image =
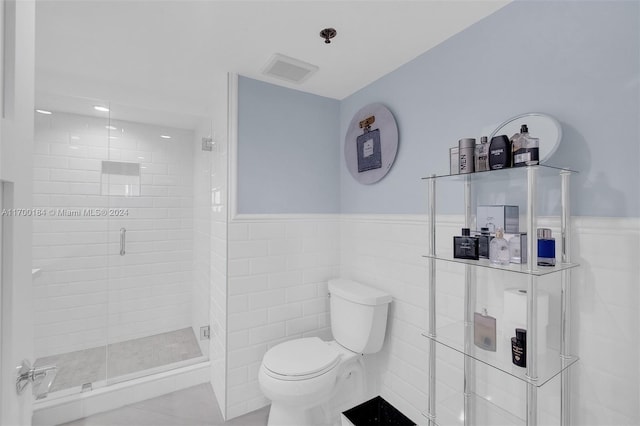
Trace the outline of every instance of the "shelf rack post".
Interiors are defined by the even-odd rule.
[[[474,337],[470,330],[472,330],[475,307],[475,275],[471,265],[465,265],[465,303],[464,322],[465,326],[464,345],[464,350],[465,354],[471,354],[474,349]],[[467,426],[474,424],[475,420],[475,361],[469,356],[464,356],[464,425]],[[472,199],[471,176],[465,176],[464,183],[464,196],[465,228],[472,228]]]
[[[436,294],[435,292],[436,286],[435,253],[436,241],[436,180],[434,173],[428,180],[428,238],[429,242],[428,246],[429,262],[428,260],[429,274],[429,319],[428,323],[429,349],[429,381],[428,404],[427,416],[428,420],[428,426],[436,426],[436,344],[435,340],[436,336]]]
[[[526,376],[533,381],[537,380],[537,298],[537,278],[533,273],[528,276],[527,301],[526,367],[527,369]],[[537,176],[538,168],[530,165],[527,169],[527,248],[528,270],[532,272],[537,269],[537,257],[536,200]],[[527,386],[527,415],[526,413],[527,426],[537,426],[537,386],[530,382]]]
[[[571,172],[564,170],[560,172],[561,182],[561,262],[566,263],[571,263],[571,235],[570,212],[570,182]],[[560,354],[563,359],[568,359],[571,354],[571,297],[570,292],[571,288],[571,270],[568,269],[562,272],[561,279],[561,343]],[[570,373],[568,369],[564,369],[561,374],[561,426],[570,426]]]

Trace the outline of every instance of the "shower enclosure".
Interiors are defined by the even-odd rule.
[[[34,314],[36,366],[55,365],[58,371],[47,398],[84,392],[111,384],[205,361],[208,357],[211,190],[210,186],[211,156],[202,146],[212,128],[206,119],[138,108],[100,100],[73,98],[38,93],[36,99],[34,160],[33,221]]]

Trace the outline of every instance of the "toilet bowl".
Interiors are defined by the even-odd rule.
[[[268,426],[282,426],[286,425],[309,426],[329,424],[330,420],[336,413],[330,413],[332,407],[341,405],[332,400],[350,380],[364,397],[364,369],[363,354],[378,352],[382,346],[386,328],[386,319],[391,296],[376,289],[349,280],[337,279],[329,281],[331,325],[335,340],[324,341],[316,337],[294,339],[277,345],[265,353],[259,372],[259,384],[264,395],[272,401],[268,422]]]
[[[259,372],[259,383],[264,395],[272,401],[269,417],[269,425],[304,425],[327,424],[329,414],[323,411],[323,405],[329,401],[339,388],[340,382],[356,371],[363,371],[362,356],[348,350],[334,341],[324,341],[316,337],[291,340],[276,346],[266,353]],[[357,376],[364,378],[362,373]]]

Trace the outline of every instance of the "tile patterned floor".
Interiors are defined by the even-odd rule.
[[[111,344],[106,347],[100,347],[40,358],[36,360],[35,366],[54,365],[58,366],[58,372],[51,389],[53,392],[107,379],[111,379],[128,374],[202,356],[197,340],[191,328],[183,329],[132,340]]]
[[[115,410],[91,416],[72,422],[64,424],[64,426],[215,426],[266,426],[268,416],[268,407],[264,408],[234,419],[224,422],[212,389],[209,384],[204,384],[131,405]]]

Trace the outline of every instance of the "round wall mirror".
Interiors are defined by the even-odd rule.
[[[494,135],[505,135],[510,138],[515,134],[520,132],[521,125],[526,124],[532,137],[539,138],[539,160],[540,164],[544,164],[556,151],[562,138],[562,129],[560,123],[554,118],[548,115],[540,113],[526,113],[511,118],[502,123],[493,130],[489,137],[489,142]]]

